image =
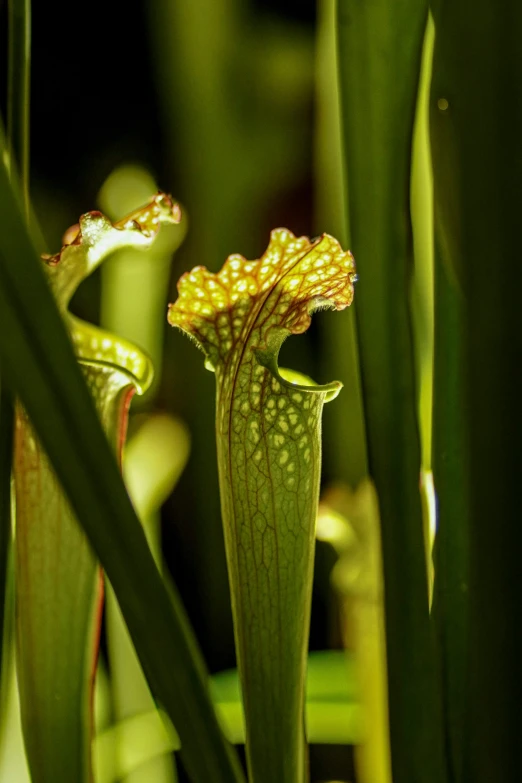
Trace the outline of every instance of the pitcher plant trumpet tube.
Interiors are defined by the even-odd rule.
[[[178,284],[179,299],[169,308],[169,322],[190,336],[204,353],[206,367],[217,374],[216,432],[221,501],[238,662],[245,712],[247,761],[251,783],[301,783],[305,778],[304,694],[321,455],[321,416],[323,404],[336,396],[343,384],[337,381],[321,386],[298,373],[278,368],[278,355],[285,337],[307,331],[313,311],[324,308],[343,309],[352,302],[356,274],[353,256],[328,234],[312,242],[285,229],[273,230],[267,250],[259,260],[249,261],[238,255],[230,256],[219,273],[213,274],[200,266],[182,276]]]
[[[72,780],[81,783],[92,781],[90,753],[92,718],[92,692],[101,616],[103,582],[95,557],[22,406],[17,403],[16,414],[14,460],[16,524],[17,663],[23,730],[29,766],[34,783],[42,783]],[[115,249],[122,246],[148,247],[157,235],[161,223],[180,222],[179,207],[167,196],[159,193],[144,207],[114,225],[99,212],[91,212],[81,217],[79,225],[66,234],[66,243],[59,254],[43,258],[49,282],[70,334],[75,350],[107,436],[119,460],[125,436],[130,401],[134,393],[144,393],[152,380],[152,366],[147,356],[134,345],[75,317],[68,312],[68,304],[78,285]]]

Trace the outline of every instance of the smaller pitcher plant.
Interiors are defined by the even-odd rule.
[[[103,585],[100,569],[47,457],[22,406],[17,404],[14,465],[16,509],[17,661],[23,729],[28,761],[34,783],[68,780],[84,783],[92,780],[90,749],[92,722],[92,691],[100,627]],[[148,247],[157,235],[161,223],[180,222],[180,208],[167,196],[159,193],[151,202],[114,225],[99,212],[91,212],[81,217],[79,225],[67,232],[65,245],[59,254],[44,259],[46,273],[57,303],[68,328],[75,350],[107,436],[119,460],[125,437],[130,402],[134,392],[143,393],[152,380],[152,366],[147,356],[133,344],[80,320],[69,313],[68,304],[78,285],[115,249],[123,246]]]
[[[169,322],[190,336],[205,354],[205,366],[217,374],[216,432],[221,501],[238,662],[245,711],[247,764],[251,783],[300,783],[307,778],[304,715],[304,689],[311,603],[315,532],[321,465],[321,417],[323,404],[336,396],[343,385],[337,381],[321,386],[300,374],[277,367],[281,344],[289,335],[304,333],[310,324],[312,312],[325,307],[340,310],[351,304],[356,276],[353,256],[328,234],[312,242],[285,229],[273,230],[267,250],[258,261],[249,261],[238,255],[231,255],[216,275],[199,266],[182,276],[178,284],[179,298],[169,309]]]

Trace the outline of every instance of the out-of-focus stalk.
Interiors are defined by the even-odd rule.
[[[180,223],[164,227],[154,242],[145,253],[136,248],[128,247],[119,249],[102,267],[101,322],[103,327],[123,336],[136,344],[150,356],[154,367],[154,378],[150,388],[139,403],[142,408],[153,398],[162,374],[163,348],[165,325],[164,315],[167,301],[172,258],[185,238],[188,222],[184,212]],[[102,211],[112,219],[129,212],[145,202],[152,192],[158,191],[157,185],[149,172],[138,165],[126,165],[115,170],[104,183],[99,194],[99,200]]]
[[[346,648],[355,652],[359,698],[363,713],[361,738],[355,747],[357,779],[361,783],[392,783],[389,733],[385,632],[382,563],[378,503],[374,487],[369,480],[364,480],[355,491],[343,485],[331,488],[326,494],[320,506],[317,529],[317,537],[332,544],[339,558],[333,572],[333,583],[341,598],[342,630]]]
[[[347,199],[347,182],[344,176],[344,152],[342,144],[337,42],[336,37],[336,0],[321,0],[318,7],[318,29],[316,45],[316,122],[315,145],[315,221],[318,233],[326,231],[338,237],[343,245],[349,246]],[[342,379],[345,389],[338,403],[326,409],[324,415],[324,431],[326,447],[324,457],[326,470],[333,479],[345,481],[354,488],[368,473],[364,414],[361,389],[355,315],[356,302],[351,308],[338,317],[333,318],[326,314],[321,319],[322,342],[321,365],[327,377],[333,373]]]

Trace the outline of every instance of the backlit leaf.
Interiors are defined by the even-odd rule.
[[[95,557],[25,411],[17,405],[14,468],[16,499],[17,668],[20,690],[21,712],[28,761],[34,781],[90,781],[90,740],[92,688],[100,629],[103,585]],[[92,213],[82,216],[79,227],[59,254],[46,260],[46,267],[57,302],[69,327],[78,358],[108,439],[119,459],[125,435],[130,400],[135,390],[143,392],[150,383],[152,372],[150,361],[137,347],[72,316],[65,309],[78,284],[115,248],[123,245],[147,245],[156,235],[160,222],[179,221],[179,208],[167,197],[159,195],[140,211],[114,226],[100,213]]]
[[[320,426],[323,403],[336,396],[342,386],[337,381],[320,387],[308,378],[277,368],[278,352],[285,337],[306,331],[312,311],[325,307],[342,309],[352,302],[355,273],[354,257],[327,234],[313,242],[283,229],[273,230],[269,247],[259,261],[249,261],[238,255],[230,256],[219,273],[212,274],[200,266],[183,276],[178,284],[179,298],[169,309],[169,322],[185,331],[205,353],[207,367],[215,371],[217,383],[216,428],[222,511],[235,626],[238,663],[245,707],[247,758],[252,782],[295,783],[304,779],[304,688],[310,609],[315,529],[320,473]]]

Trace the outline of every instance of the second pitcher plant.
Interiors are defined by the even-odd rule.
[[[14,466],[16,505],[17,670],[20,692],[22,722],[28,762],[34,783],[69,781],[88,783],[92,780],[90,753],[92,726],[92,691],[101,621],[102,587],[100,568],[24,409],[17,404]],[[45,270],[59,309],[67,325],[76,353],[109,441],[119,460],[125,436],[128,410],[133,392],[143,393],[152,379],[152,364],[138,347],[75,317],[68,310],[69,300],[81,281],[96,268],[111,251],[122,246],[148,247],[154,241],[161,223],[179,222],[179,207],[166,196],[159,194],[148,204],[114,225],[98,212],[86,213],[66,237],[66,244],[58,255],[45,258]]]
[[[200,265],[182,277],[178,284],[179,298],[169,309],[169,321],[192,337],[205,354],[207,368],[215,372],[217,385],[216,430],[222,511],[238,659],[246,721],[247,762],[252,783],[301,783],[305,778],[304,692],[312,584],[315,527],[320,477],[322,406],[338,394],[342,384],[336,381],[320,387],[300,374],[278,368],[279,349],[287,336],[307,331],[313,310],[325,308],[343,309],[352,302],[355,267],[352,255],[326,234],[314,242],[279,228],[272,232],[269,247],[259,261],[249,261],[238,255],[230,256],[219,273],[213,275]]]

